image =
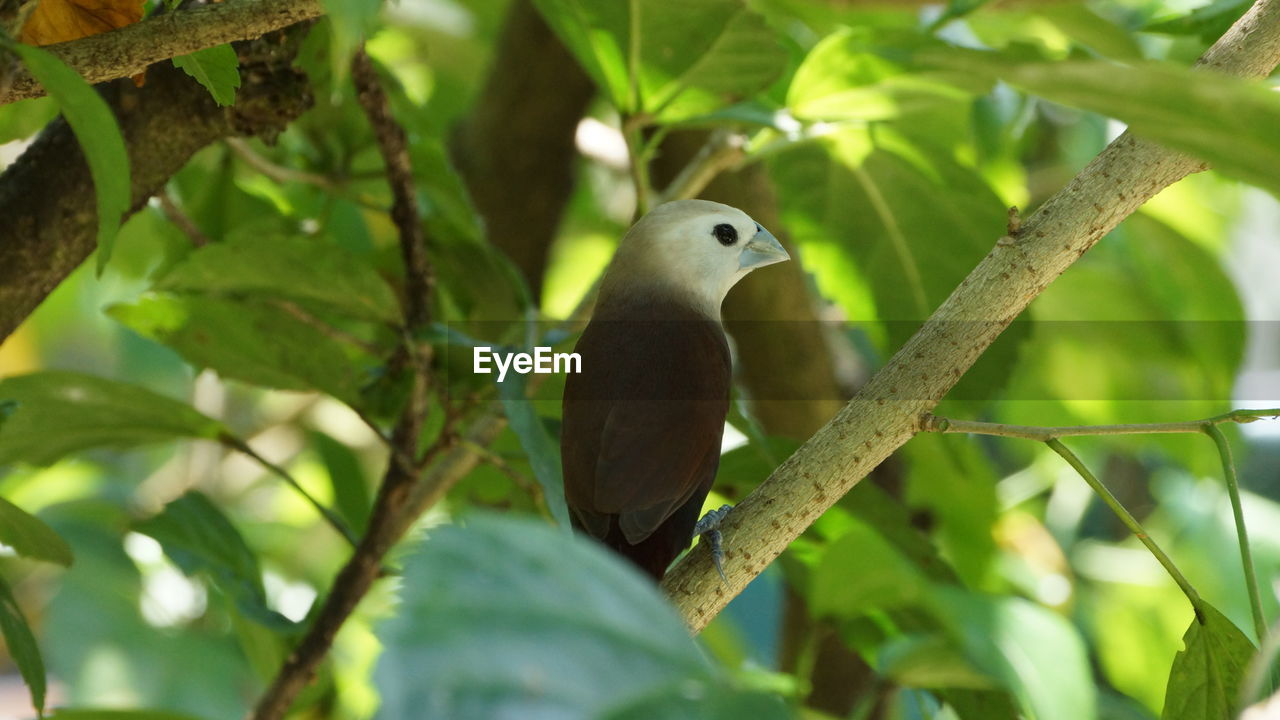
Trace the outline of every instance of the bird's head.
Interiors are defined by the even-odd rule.
[[[753,269],[788,260],[789,256],[775,237],[741,210],[722,204],[703,200],[682,200],[662,204],[640,219],[625,235],[600,287],[601,298],[644,290],[655,290],[673,294],[713,317],[718,317],[721,303],[731,287]]]

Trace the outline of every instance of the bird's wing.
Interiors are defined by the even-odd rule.
[[[582,374],[570,376],[566,385],[562,442],[567,500],[584,528],[600,538],[607,534],[610,516],[615,516],[629,543],[643,541],[698,489],[707,492],[715,476],[728,403],[730,368],[727,346],[717,322],[704,320],[593,322],[575,348],[582,357]]]
[[[599,511],[618,515],[620,526],[628,542],[634,544],[645,539],[700,488],[704,493],[711,487],[718,465],[727,404],[708,402],[689,403],[647,402],[615,407],[604,427],[596,477],[596,505]]]

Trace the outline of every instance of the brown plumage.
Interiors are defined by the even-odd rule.
[[[658,580],[674,558],[687,547],[717,470],[730,390],[731,358],[719,317],[720,304],[731,285],[754,268],[787,258],[777,241],[740,211],[707,201],[684,201],[661,206],[637,223],[625,237],[602,283],[593,318],[574,349],[582,358],[582,373],[568,376],[565,393],[561,444],[566,498],[576,526],[628,558]]]

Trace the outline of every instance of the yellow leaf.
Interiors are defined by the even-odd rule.
[[[142,0],[39,0],[38,4],[23,27],[19,40],[24,43],[34,45],[46,45],[73,40],[125,26],[139,21],[142,16]]]

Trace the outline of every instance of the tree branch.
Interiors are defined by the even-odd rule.
[[[722,583],[701,543],[668,573],[662,585],[693,631],[699,631],[739,592],[815,520],[883,460],[920,430],[920,420],[952,387],[1002,331],[1051,282],[1117,224],[1163,188],[1207,166],[1203,162],[1124,133],[1024,223],[1015,237],[1003,237],[925,324],[828,424],[817,433],[726,517],[721,529],[725,541],[727,582]],[[1265,77],[1280,61],[1280,0],[1259,0],[1205,55],[1199,63],[1236,76]]]
[[[412,357],[409,368],[413,376],[411,394],[391,434],[391,452],[364,537],[336,578],[318,615],[293,653],[287,659],[251,714],[253,720],[276,720],[283,717],[329,651],[338,631],[381,574],[382,560],[412,522],[402,522],[422,466],[451,443],[453,414],[424,459],[417,458],[427,405],[429,374],[429,354],[406,343],[391,361],[395,366]],[[430,323],[434,272],[426,253],[426,240],[418,210],[406,134],[391,114],[388,99],[370,59],[362,48],[352,59],[352,78],[359,102],[373,130],[393,195],[392,219],[397,227],[406,276],[405,293],[406,338]]]
[[[227,0],[229,1],[158,14],[140,22],[115,30],[72,41],[44,47],[78,72],[91,84],[136,75],[154,63],[225,43],[253,39],[268,33],[321,15],[323,11],[320,0]],[[47,94],[44,89],[24,68],[16,73],[8,90],[0,93],[0,105]]]
[[[290,67],[294,43],[272,42],[259,59],[255,42],[246,51],[244,81],[233,108],[216,107],[207,90],[172,65],[154,68],[143,88],[120,82],[103,89],[123,133],[130,160],[131,199],[130,214],[137,211],[200,149],[224,137],[258,135],[272,137],[312,104],[305,76]],[[95,249],[97,224],[94,187],[77,141],[62,117],[50,123],[20,158],[0,174],[0,217],[4,217],[4,236],[0,243],[0,343],[44,298]]]

